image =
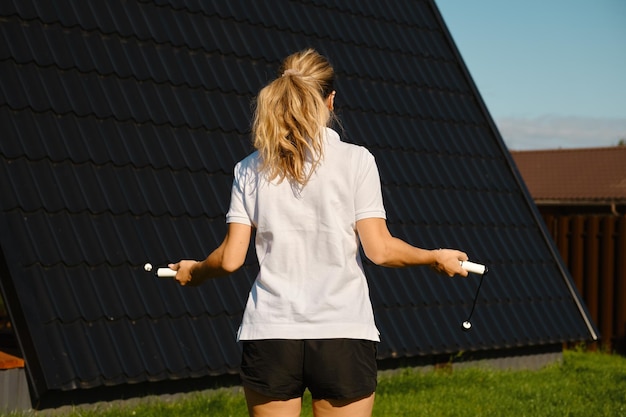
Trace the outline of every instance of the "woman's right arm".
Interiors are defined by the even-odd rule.
[[[460,262],[468,260],[468,256],[463,252],[451,249],[426,250],[411,245],[401,239],[392,236],[387,226],[385,218],[368,218],[357,221],[356,227],[365,255],[374,263],[381,266],[401,268],[405,267],[423,265],[431,266],[439,272],[452,276],[456,275],[467,276],[467,272],[461,267]]]
[[[239,223],[229,223],[227,233],[221,245],[212,252],[204,261],[182,260],[177,263],[168,266],[177,272],[175,279],[182,285],[199,285],[208,279],[224,276],[236,271],[244,264],[250,242],[252,230],[251,226]]]

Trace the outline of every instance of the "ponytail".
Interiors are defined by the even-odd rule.
[[[261,169],[266,171],[269,179],[288,180],[304,186],[323,156],[323,133],[332,116],[331,111],[327,108],[326,100],[333,91],[334,72],[328,60],[310,48],[287,57],[281,66],[281,75],[261,90],[256,100],[256,107],[252,126],[254,147],[259,151],[262,160]]]

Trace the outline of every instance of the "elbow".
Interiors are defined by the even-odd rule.
[[[368,251],[364,251],[367,258],[376,265],[379,266],[391,268],[401,268],[407,266],[407,265],[404,259],[398,255],[397,251],[394,251],[393,246],[385,244],[381,244],[374,247],[370,247]]]
[[[243,266],[244,262],[244,260],[236,259],[222,259],[221,266],[221,268],[224,274],[230,274],[235,272]]]
[[[372,259],[368,257],[368,259],[376,265],[378,266],[392,268],[398,268],[403,266],[404,265],[385,259],[387,258],[376,258]]]
[[[364,251],[366,257],[373,263],[378,266],[387,266],[389,262],[389,260],[384,251],[379,250],[373,251],[369,250],[371,251]]]

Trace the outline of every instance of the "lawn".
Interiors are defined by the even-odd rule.
[[[426,416],[433,417],[464,417],[468,416],[495,417],[548,417],[581,417],[585,416],[626,417],[626,358],[597,352],[565,351],[562,362],[554,364],[537,371],[507,371],[476,368],[425,372],[407,369],[395,374],[380,377],[374,413],[376,417]],[[8,415],[13,417],[60,415],[73,417],[172,416],[198,417],[202,416],[221,417],[247,416],[243,394],[224,390],[190,394],[174,399],[153,398],[133,403],[117,403],[71,408],[65,407],[62,413],[49,411],[14,413]],[[311,417],[310,397],[306,395],[302,416]]]

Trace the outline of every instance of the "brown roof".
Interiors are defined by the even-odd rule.
[[[511,153],[524,180],[534,200],[583,200],[626,201],[626,146],[603,148],[567,149],[527,151],[515,151]]]

